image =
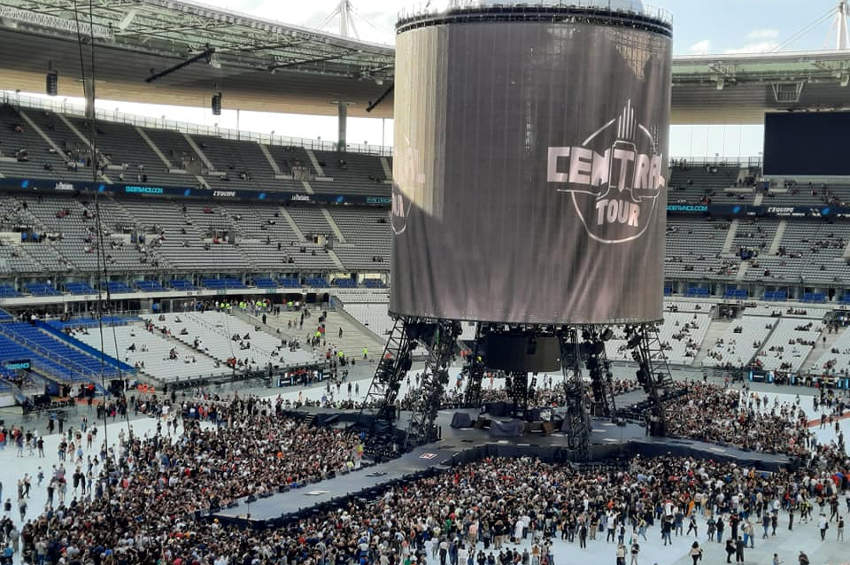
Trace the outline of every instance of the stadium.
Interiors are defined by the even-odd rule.
[[[824,3],[825,12],[782,44],[713,54],[682,47],[703,11],[672,0],[659,9],[634,0],[531,1],[443,0],[414,5],[386,3],[364,18],[356,0],[342,0],[307,24],[287,23],[287,12],[264,3],[179,0],[8,0],[0,3],[0,320],[0,562],[66,564],[554,565],[588,559],[666,565],[735,558],[737,563],[835,563],[843,559],[844,521],[850,509],[845,429],[850,385],[850,50],[847,1]],[[684,148],[683,128],[730,128],[742,131],[738,140],[704,143],[704,156]],[[356,32],[392,19],[391,44],[364,39]],[[831,34],[824,48],[785,48],[821,27]],[[756,151],[734,155],[746,128],[759,128]],[[352,141],[364,130],[381,143]],[[705,30],[718,43],[725,29]]]

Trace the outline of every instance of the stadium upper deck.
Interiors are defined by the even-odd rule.
[[[348,116],[391,117],[392,93],[368,115],[365,109],[388,89],[394,79],[394,48],[374,44],[187,2],[172,0],[94,2],[94,34],[98,52],[98,94],[104,98],[155,103],[196,105],[210,96],[212,82],[225,86],[223,103],[226,108],[335,115],[337,100],[349,101]],[[818,52],[689,56],[673,59],[673,123],[761,123],[765,111],[809,108],[835,108],[847,105],[846,86],[850,80],[850,51],[822,51]],[[0,6],[0,81],[25,91],[42,92],[49,62],[60,72],[59,91],[64,96],[82,96],[73,5],[63,0],[45,0],[37,3],[11,0]],[[193,64],[151,83],[144,82],[154,68],[157,72],[208,50],[215,49],[215,60]],[[79,7],[88,22],[88,3],[79,3]]]

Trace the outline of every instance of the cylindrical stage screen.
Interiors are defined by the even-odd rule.
[[[540,324],[632,323],[659,320],[662,316],[668,134],[671,93],[671,27],[665,20],[640,14],[589,9],[523,6],[458,10],[403,19],[397,24],[392,223],[394,237],[390,312],[400,315],[464,320]]]

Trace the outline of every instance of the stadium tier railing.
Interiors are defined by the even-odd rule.
[[[295,146],[318,151],[337,151],[338,143],[323,140],[267,134],[228,128],[211,127],[203,125],[112,111],[112,112],[96,109],[95,114],[96,119],[108,122],[154,129],[172,130],[193,135],[213,136],[231,140],[262,143],[267,145],[284,146]],[[1,102],[26,109],[42,110],[75,117],[86,118],[84,108],[62,101],[40,98],[3,90]],[[392,157],[392,146],[346,143],[347,152],[385,156]]]
[[[416,2],[403,8],[398,14],[399,20],[453,10],[469,10],[483,8],[514,7],[518,8],[553,7],[605,10],[623,13],[629,13],[658,20],[670,24],[673,20],[672,12],[665,9],[645,4],[642,0],[484,0],[432,0]]]
[[[708,166],[751,168],[760,168],[762,165],[762,156],[733,155],[697,156],[680,156],[672,155],[668,165],[673,167],[685,164],[689,168]]]

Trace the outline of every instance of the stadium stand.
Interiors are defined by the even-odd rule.
[[[389,189],[380,160],[377,156],[353,153],[316,152],[316,157],[325,169],[325,174],[334,180],[316,180],[307,151],[301,147],[272,145],[262,148],[256,141],[239,141],[207,135],[191,135],[165,129],[140,128],[99,119],[97,128],[102,173],[101,180],[167,186],[196,186],[215,189],[281,190],[291,192],[306,192],[303,180],[314,182],[316,192],[389,195]],[[13,143],[5,143],[0,156],[12,158],[0,163],[0,171],[9,176],[28,178],[58,177],[72,181],[91,181],[91,169],[86,159],[86,144],[77,132],[85,136],[90,128],[85,119],[74,116],[64,116],[44,110],[17,110],[9,104],[0,106],[0,130],[9,131]],[[50,139],[50,144],[29,124],[28,118]],[[160,158],[147,140],[162,153]]]
[[[358,303],[348,302],[345,306],[345,310],[364,326],[370,330],[385,341],[393,326],[393,321],[388,312],[388,304],[384,303]]]
[[[71,180],[91,180],[91,171],[84,166],[73,166],[72,162],[76,161],[75,157],[82,149],[82,142],[63,127],[55,115],[35,110],[28,110],[24,113],[47,135],[56,138],[55,147],[49,144],[37,133],[24,116],[8,104],[1,104],[0,109],[0,131],[4,131],[2,157],[15,157],[16,161],[3,160],[0,170],[8,176],[31,177],[48,177],[59,176]]]
[[[283,346],[280,338],[258,330],[236,317],[222,312],[209,311],[165,314],[160,316],[148,315],[142,316],[158,328],[164,328],[170,332],[170,336],[199,353],[206,354],[222,363],[226,363],[228,359],[234,358],[245,363],[252,370],[264,369],[270,364],[274,366],[283,366],[305,364],[314,360],[312,354],[300,348],[291,349]],[[195,347],[195,339],[201,340],[199,346]]]
[[[125,125],[99,120],[97,124],[98,144],[102,147],[102,151],[112,166],[106,172],[114,182],[122,182],[159,185],[180,185],[186,183],[186,175],[171,174],[168,168],[146,143],[136,129]],[[88,133],[90,127],[87,121],[76,117],[67,118],[79,131]]]
[[[716,221],[673,218],[668,218],[665,263],[665,278],[686,279],[708,279],[727,278],[737,273],[739,261],[732,257],[721,256],[729,224],[725,221]]]
[[[374,209],[357,209],[334,208],[329,211],[333,219],[346,239],[347,244],[335,245],[334,250],[337,255],[345,266],[352,271],[376,269],[389,264],[391,253],[391,233],[386,210]]]
[[[115,377],[118,373],[119,361],[105,356],[103,364],[101,359],[87,354],[72,345],[74,341],[71,337],[63,340],[39,327],[27,323],[13,322],[0,325],[0,333],[8,340],[17,344],[18,356],[22,354],[27,357],[34,355],[50,376],[63,381],[84,382],[100,377],[101,373],[108,378]]]
[[[796,372],[803,364],[819,338],[822,330],[820,321],[788,318],[781,318],[755,358],[756,362],[765,370]]]
[[[316,180],[313,184],[317,191],[340,192],[339,185],[345,186],[348,193],[373,195],[386,192],[389,185],[385,184],[386,179],[379,159],[365,155],[353,153],[339,153],[315,151],[315,155],[326,176],[333,179],[333,183]]]
[[[741,166],[737,164],[730,165],[719,163],[715,164],[699,165],[675,164],[670,167],[670,190],[669,201],[688,204],[713,202],[717,203],[730,201],[739,202],[738,196],[731,192],[727,193],[725,189],[737,189],[742,188],[738,182],[741,170]],[[746,200],[746,194],[742,192],[740,201]],[[748,200],[752,201],[752,195]]]
[[[199,273],[236,275],[243,279],[291,279],[340,271],[387,271],[391,236],[384,209],[333,207],[287,206],[285,211],[273,204],[172,202],[103,198],[100,203],[101,220],[109,232],[108,267],[113,272],[144,272],[155,276],[149,285],[116,278],[121,289],[158,290],[175,271],[194,281]],[[850,279],[850,268],[844,258],[850,236],[850,225],[802,219],[787,221],[764,219],[737,222],[672,216],[669,220],[665,275],[669,280],[688,281],[684,286],[666,285],[667,294],[784,300],[790,297],[813,303],[850,298],[850,289],[807,288],[795,294],[781,285],[835,287]],[[364,194],[388,194],[387,173],[379,156],[314,150],[313,154],[327,180],[319,180],[308,149],[290,146],[275,146],[153,128],[138,129],[133,126],[100,120],[98,126],[104,173],[110,180],[193,187],[200,176],[213,187],[302,192],[308,179],[316,191]],[[92,237],[94,213],[87,201],[54,196],[37,198],[18,194],[2,196],[4,227],[30,226],[19,244],[0,244],[0,274],[91,273],[97,270],[96,242]],[[2,160],[0,169],[5,175],[87,180],[91,171],[85,161],[85,144],[79,134],[89,127],[82,118],[4,105],[0,111],[0,126],[10,132],[4,156],[26,149],[29,160]],[[753,203],[752,180],[758,171],[733,163],[688,164],[679,161],[670,170],[671,202]],[[770,204],[840,205],[850,201],[850,185],[773,183],[763,197]],[[46,296],[45,280],[23,281],[0,292],[0,299],[24,292]],[[84,279],[66,282],[54,275],[57,287],[77,295],[89,293]],[[716,290],[704,281],[738,282]],[[779,284],[779,288],[753,288],[764,280]],[[144,235],[144,241],[129,242],[134,229]],[[333,241],[331,251],[315,235]],[[741,248],[755,254],[742,262]]]
[[[679,365],[692,365],[702,344],[711,321],[710,313],[684,312],[668,312],[664,312],[664,320],[659,329],[659,337],[667,359],[669,363]],[[606,343],[606,355],[610,360],[627,361],[632,361],[631,350],[626,347],[626,342],[622,327],[614,331],[614,337]]]
[[[232,189],[237,185],[259,190],[288,190],[291,186],[284,183],[280,180],[275,179],[275,173],[270,164],[263,154],[258,144],[251,142],[242,142],[208,136],[194,136],[194,140],[204,154],[215,167],[215,171],[209,171],[205,176],[208,184],[215,189]]]
[[[132,324],[115,328],[115,339],[110,334],[105,341],[105,350],[107,354],[132,366],[142,373],[163,383],[168,383],[200,377],[213,377],[232,373],[232,369],[209,356],[192,349],[176,340],[165,337],[159,332],[148,331],[142,324]],[[75,332],[73,337],[95,348],[100,348],[100,335],[96,332]]]
[[[830,375],[844,377],[850,376],[850,328],[845,328],[831,347],[829,351],[824,351],[817,360],[812,370],[815,374]]]
[[[776,319],[762,316],[746,315],[738,319],[732,321],[721,336],[714,343],[705,344],[706,355],[702,362],[703,366],[712,367],[720,367],[729,365],[738,367],[747,366],[773,330],[776,324]]]
[[[783,281],[790,283],[798,283],[802,280],[808,283],[821,283],[830,284],[846,280],[850,275],[850,267],[841,259],[850,238],[850,225],[839,223],[829,223],[821,221],[798,220],[793,222],[787,222],[780,245],[775,256],[759,256],[755,265],[748,271],[746,281],[768,280]],[[811,296],[808,301],[812,302],[823,301],[825,296],[819,297]]]

